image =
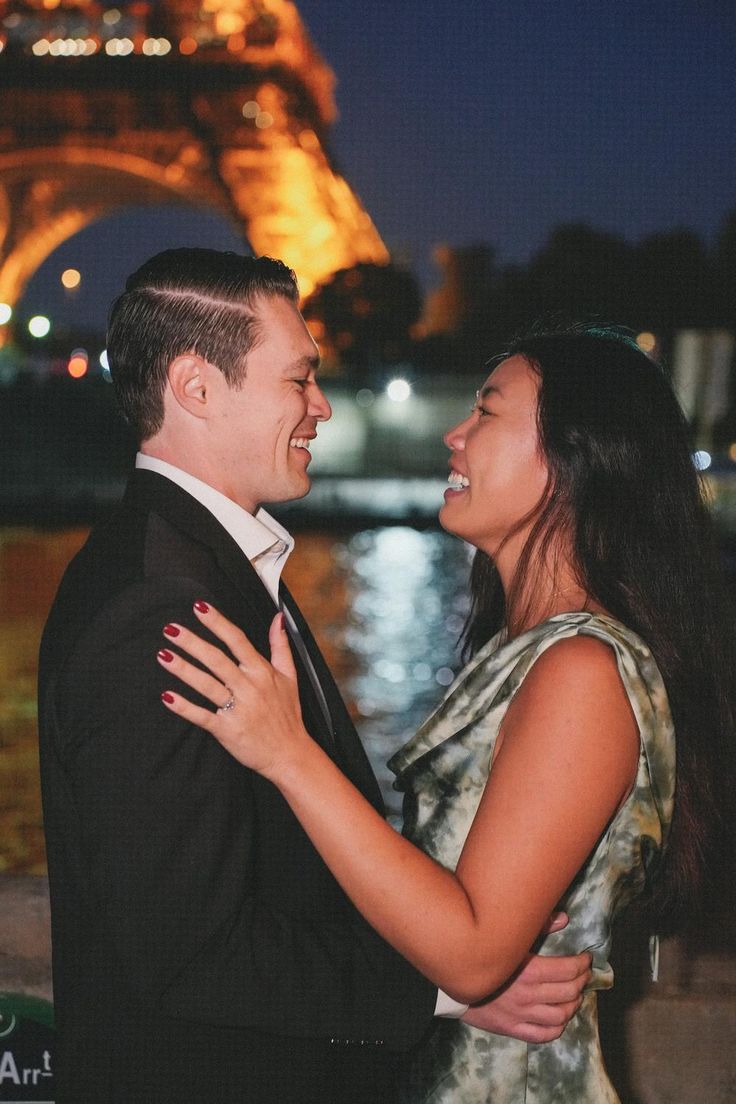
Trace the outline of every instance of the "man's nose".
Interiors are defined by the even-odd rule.
[[[330,419],[332,415],[332,410],[330,404],[322,390],[317,383],[314,383],[310,389],[310,397],[308,413],[319,421],[325,421]]]

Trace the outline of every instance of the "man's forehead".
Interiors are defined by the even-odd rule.
[[[252,303],[253,351],[265,350],[266,355],[273,354],[286,363],[285,372],[297,367],[309,371],[318,367],[320,362],[319,352],[296,303],[283,296],[268,296],[260,295]]]

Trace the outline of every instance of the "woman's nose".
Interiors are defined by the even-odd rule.
[[[443,438],[444,443],[449,450],[454,451],[460,451],[464,449],[467,424],[470,418],[468,417],[447,431]]]

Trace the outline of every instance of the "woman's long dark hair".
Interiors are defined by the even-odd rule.
[[[734,740],[732,630],[712,524],[690,453],[688,427],[664,371],[619,330],[577,326],[562,332],[533,333],[515,340],[505,356],[522,355],[539,376],[538,438],[549,469],[548,489],[539,506],[509,596],[511,606],[521,593],[527,598],[534,565],[562,532],[572,536],[576,570],[589,596],[644,639],[653,653],[666,686],[677,733],[676,810],[664,859],[648,896],[648,910],[663,930],[671,930],[686,917],[720,851],[730,850],[734,787]],[[471,576],[472,606],[465,637],[465,654],[472,655],[511,616],[494,565],[485,553],[477,552]]]

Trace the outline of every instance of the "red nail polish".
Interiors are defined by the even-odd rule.
[[[194,608],[199,612],[204,614],[209,612],[210,608],[208,604],[201,600],[199,600],[194,603]]]
[[[175,700],[173,695],[170,692],[166,691],[161,694],[161,700],[171,705]]]
[[[174,656],[175,655],[166,649],[162,649],[157,652],[159,658],[164,662],[169,663],[173,660]]]
[[[177,637],[180,633],[180,629],[176,626],[172,624],[167,624],[163,630],[164,634],[171,637]]]

